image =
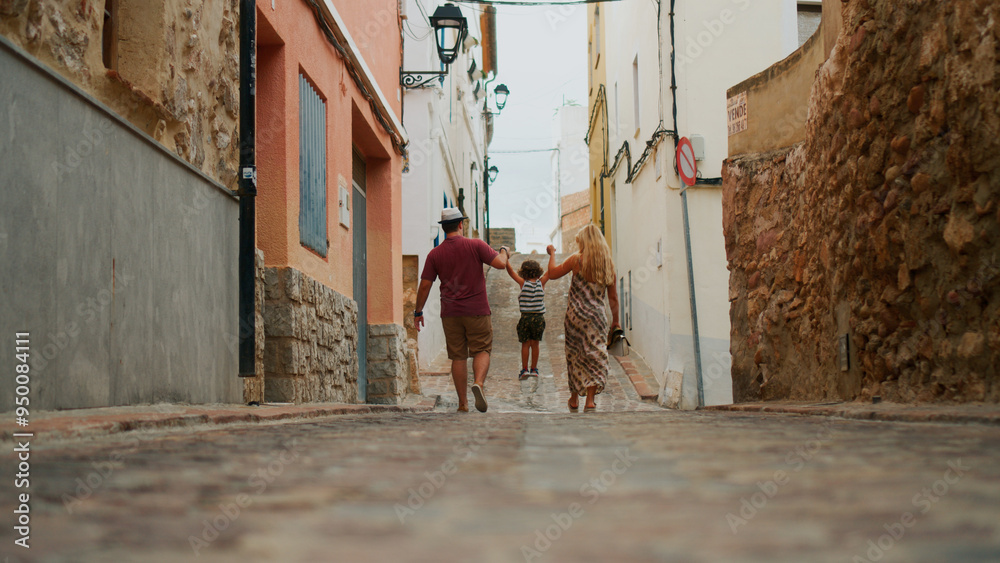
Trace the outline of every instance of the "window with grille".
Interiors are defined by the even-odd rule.
[[[326,119],[325,102],[306,77],[300,74],[300,101],[299,114],[300,136],[300,168],[299,172],[300,206],[299,227],[301,244],[325,257],[328,249],[326,233],[326,158],[325,127]]]

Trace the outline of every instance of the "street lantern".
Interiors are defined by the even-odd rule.
[[[500,84],[495,88],[494,92],[496,96],[495,102],[498,110],[502,111],[505,105],[510,92],[508,88],[504,84]]]
[[[462,14],[461,9],[453,4],[448,3],[438,7],[429,19],[437,40],[437,51],[442,63],[447,65],[452,63],[456,59],[458,51],[467,31],[467,20]]]
[[[405,88],[409,89],[418,88],[430,85],[435,80],[441,80],[449,72],[448,66],[455,61],[468,29],[467,20],[462,14],[461,9],[453,4],[447,3],[438,7],[429,19],[434,31],[439,59],[444,66],[444,70],[412,72],[400,69],[400,84]]]
[[[496,178],[498,175],[499,171],[497,167],[495,166],[491,166],[488,170],[489,178],[490,182],[495,182]]]

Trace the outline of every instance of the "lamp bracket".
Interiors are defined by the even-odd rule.
[[[419,88],[429,86],[431,82],[444,76],[448,73],[447,69],[440,71],[428,71],[410,72],[400,71],[400,83],[404,88],[411,89]]]

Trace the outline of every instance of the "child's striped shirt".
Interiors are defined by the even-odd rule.
[[[540,279],[533,281],[525,281],[519,296],[520,313],[545,313],[544,298],[544,290]]]

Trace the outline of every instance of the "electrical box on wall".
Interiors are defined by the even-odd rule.
[[[346,180],[342,177],[338,177],[339,193],[339,221],[340,225],[350,230],[351,215],[350,210],[350,192],[347,187]]]
[[[698,134],[694,134],[689,137],[694,153],[696,162],[705,160],[705,141],[703,136]]]

